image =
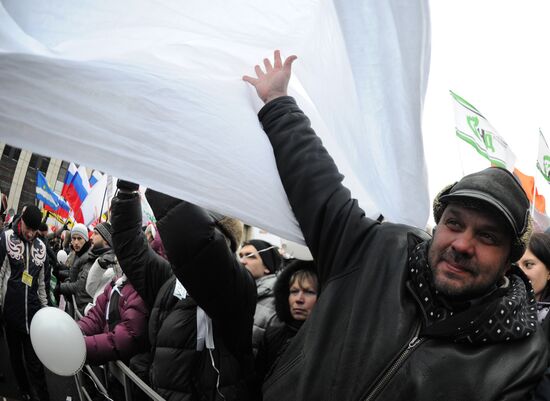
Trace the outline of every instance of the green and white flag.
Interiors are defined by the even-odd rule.
[[[546,141],[541,131],[539,129],[539,143],[537,163],[537,169],[542,175],[547,183],[550,183],[550,150]]]
[[[461,139],[473,147],[478,154],[489,161],[492,165],[505,168],[513,172],[515,161],[515,156],[508,145],[479,111],[472,105],[464,99],[451,91],[450,92],[454,100],[455,107],[456,133],[457,137]]]

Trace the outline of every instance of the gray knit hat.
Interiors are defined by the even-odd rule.
[[[74,225],[71,231],[71,237],[75,234],[77,234],[81,236],[87,241],[89,240],[88,230],[85,225],[81,223],[78,223]]]
[[[98,232],[101,236],[108,244],[110,246],[112,246],[112,236],[113,230],[111,224],[107,222],[103,222],[98,224],[94,227],[94,231]]]

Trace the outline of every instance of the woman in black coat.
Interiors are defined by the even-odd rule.
[[[274,288],[276,314],[269,321],[261,343],[256,361],[256,372],[260,381],[266,377],[274,363],[284,351],[292,339],[310,315],[317,300],[319,292],[318,283],[318,278],[315,265],[312,261],[305,261],[297,260],[289,264],[278,276]]]
[[[537,314],[538,320],[548,339],[550,344],[550,287],[549,283],[550,277],[550,234],[542,233],[534,233],[531,237],[526,251],[518,263],[531,282],[537,302]],[[550,400],[550,367],[546,372],[536,389],[533,399],[539,401]]]

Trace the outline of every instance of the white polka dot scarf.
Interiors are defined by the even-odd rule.
[[[511,284],[505,288],[497,288],[490,294],[474,305],[468,303],[461,305],[460,309],[451,307],[433,287],[433,282],[431,269],[428,264],[428,252],[430,241],[426,241],[416,246],[410,255],[409,262],[410,281],[406,284],[412,292],[423,312],[424,318],[424,326],[420,335],[437,338],[450,338],[453,342],[479,344],[511,341],[531,336],[536,332],[537,323],[536,303],[531,286],[526,287],[527,278],[516,268],[507,276]]]

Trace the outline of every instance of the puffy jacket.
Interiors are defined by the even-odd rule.
[[[115,274],[115,267],[118,266],[114,250],[110,249],[109,250],[96,259],[89,270],[85,287],[86,291],[92,298],[92,302],[85,306],[85,315],[87,315],[89,310],[95,305],[97,299],[103,292],[106,285],[110,283]]]
[[[322,292],[313,312],[276,364],[263,386],[264,400],[402,400],[413,401],[516,400],[523,399],[541,376],[547,361],[546,341],[541,329],[514,340],[476,343],[455,343],[453,337],[425,335],[425,309],[412,286],[409,256],[424,249],[429,238],[422,230],[393,223],[381,223],[367,218],[342,182],[343,177],[311,128],[309,120],[290,97],[282,97],[267,103],[258,115],[272,145],[280,177],[307,244],[317,264]],[[533,306],[512,299],[515,289],[531,302],[530,286],[520,272],[509,278],[515,284],[498,293],[498,302],[508,299],[517,303],[522,313],[531,313]],[[511,312],[487,317],[488,310],[483,310],[467,325],[474,335],[477,326],[516,320]],[[466,310],[431,327],[445,326],[457,321]],[[478,310],[487,305],[481,302]]]
[[[84,315],[85,309],[88,303],[92,302],[92,298],[86,290],[86,284],[89,271],[95,260],[106,252],[110,250],[110,248],[104,248],[96,249],[92,247],[77,260],[71,269],[71,281],[73,276],[73,268],[77,273],[76,281],[65,282],[61,284],[60,289],[61,294],[62,294],[69,298],[74,294],[76,302],[76,306],[81,314]]]
[[[88,314],[77,322],[85,337],[87,356],[87,362],[91,364],[100,365],[110,361],[119,360],[128,361],[131,356],[144,351],[148,348],[147,331],[148,310],[143,300],[135,290],[130,282],[113,281],[105,287],[103,293],[97,298],[96,303],[90,310]],[[120,295],[118,301],[118,316],[109,308],[113,292],[117,290]]]
[[[122,269],[151,310],[149,322],[149,336],[151,343],[151,356],[143,359],[151,361],[149,376],[150,386],[167,400],[213,400],[220,399],[217,388],[218,376],[212,364],[212,360],[221,373],[218,389],[226,400],[248,400],[247,378],[251,375],[252,365],[251,336],[256,291],[252,277],[238,262],[227,246],[225,238],[215,227],[211,219],[202,209],[177,200],[169,210],[161,212],[153,207],[158,223],[159,231],[168,255],[172,257],[174,275],[170,263],[153,251],[141,229],[141,207],[139,195],[119,194],[113,200],[111,208],[111,220],[113,228],[113,246]],[[197,302],[212,319],[215,349],[211,353],[206,349],[197,352]],[[176,296],[176,276],[188,292],[188,297]],[[149,202],[153,206],[159,202]]]
[[[7,229],[0,233],[0,304],[5,322],[12,328],[28,335],[32,318],[39,309],[47,305],[47,297],[45,287],[44,269],[46,265],[46,247],[40,239],[36,238],[30,243],[22,240],[19,231],[19,219],[12,224],[13,229]],[[24,283],[24,277],[28,277]]]
[[[269,321],[275,314],[274,294],[273,287],[277,278],[276,274],[269,274],[256,280],[257,292],[257,299],[256,308],[254,316],[254,321],[252,343],[255,355],[261,342],[266,328]]]

